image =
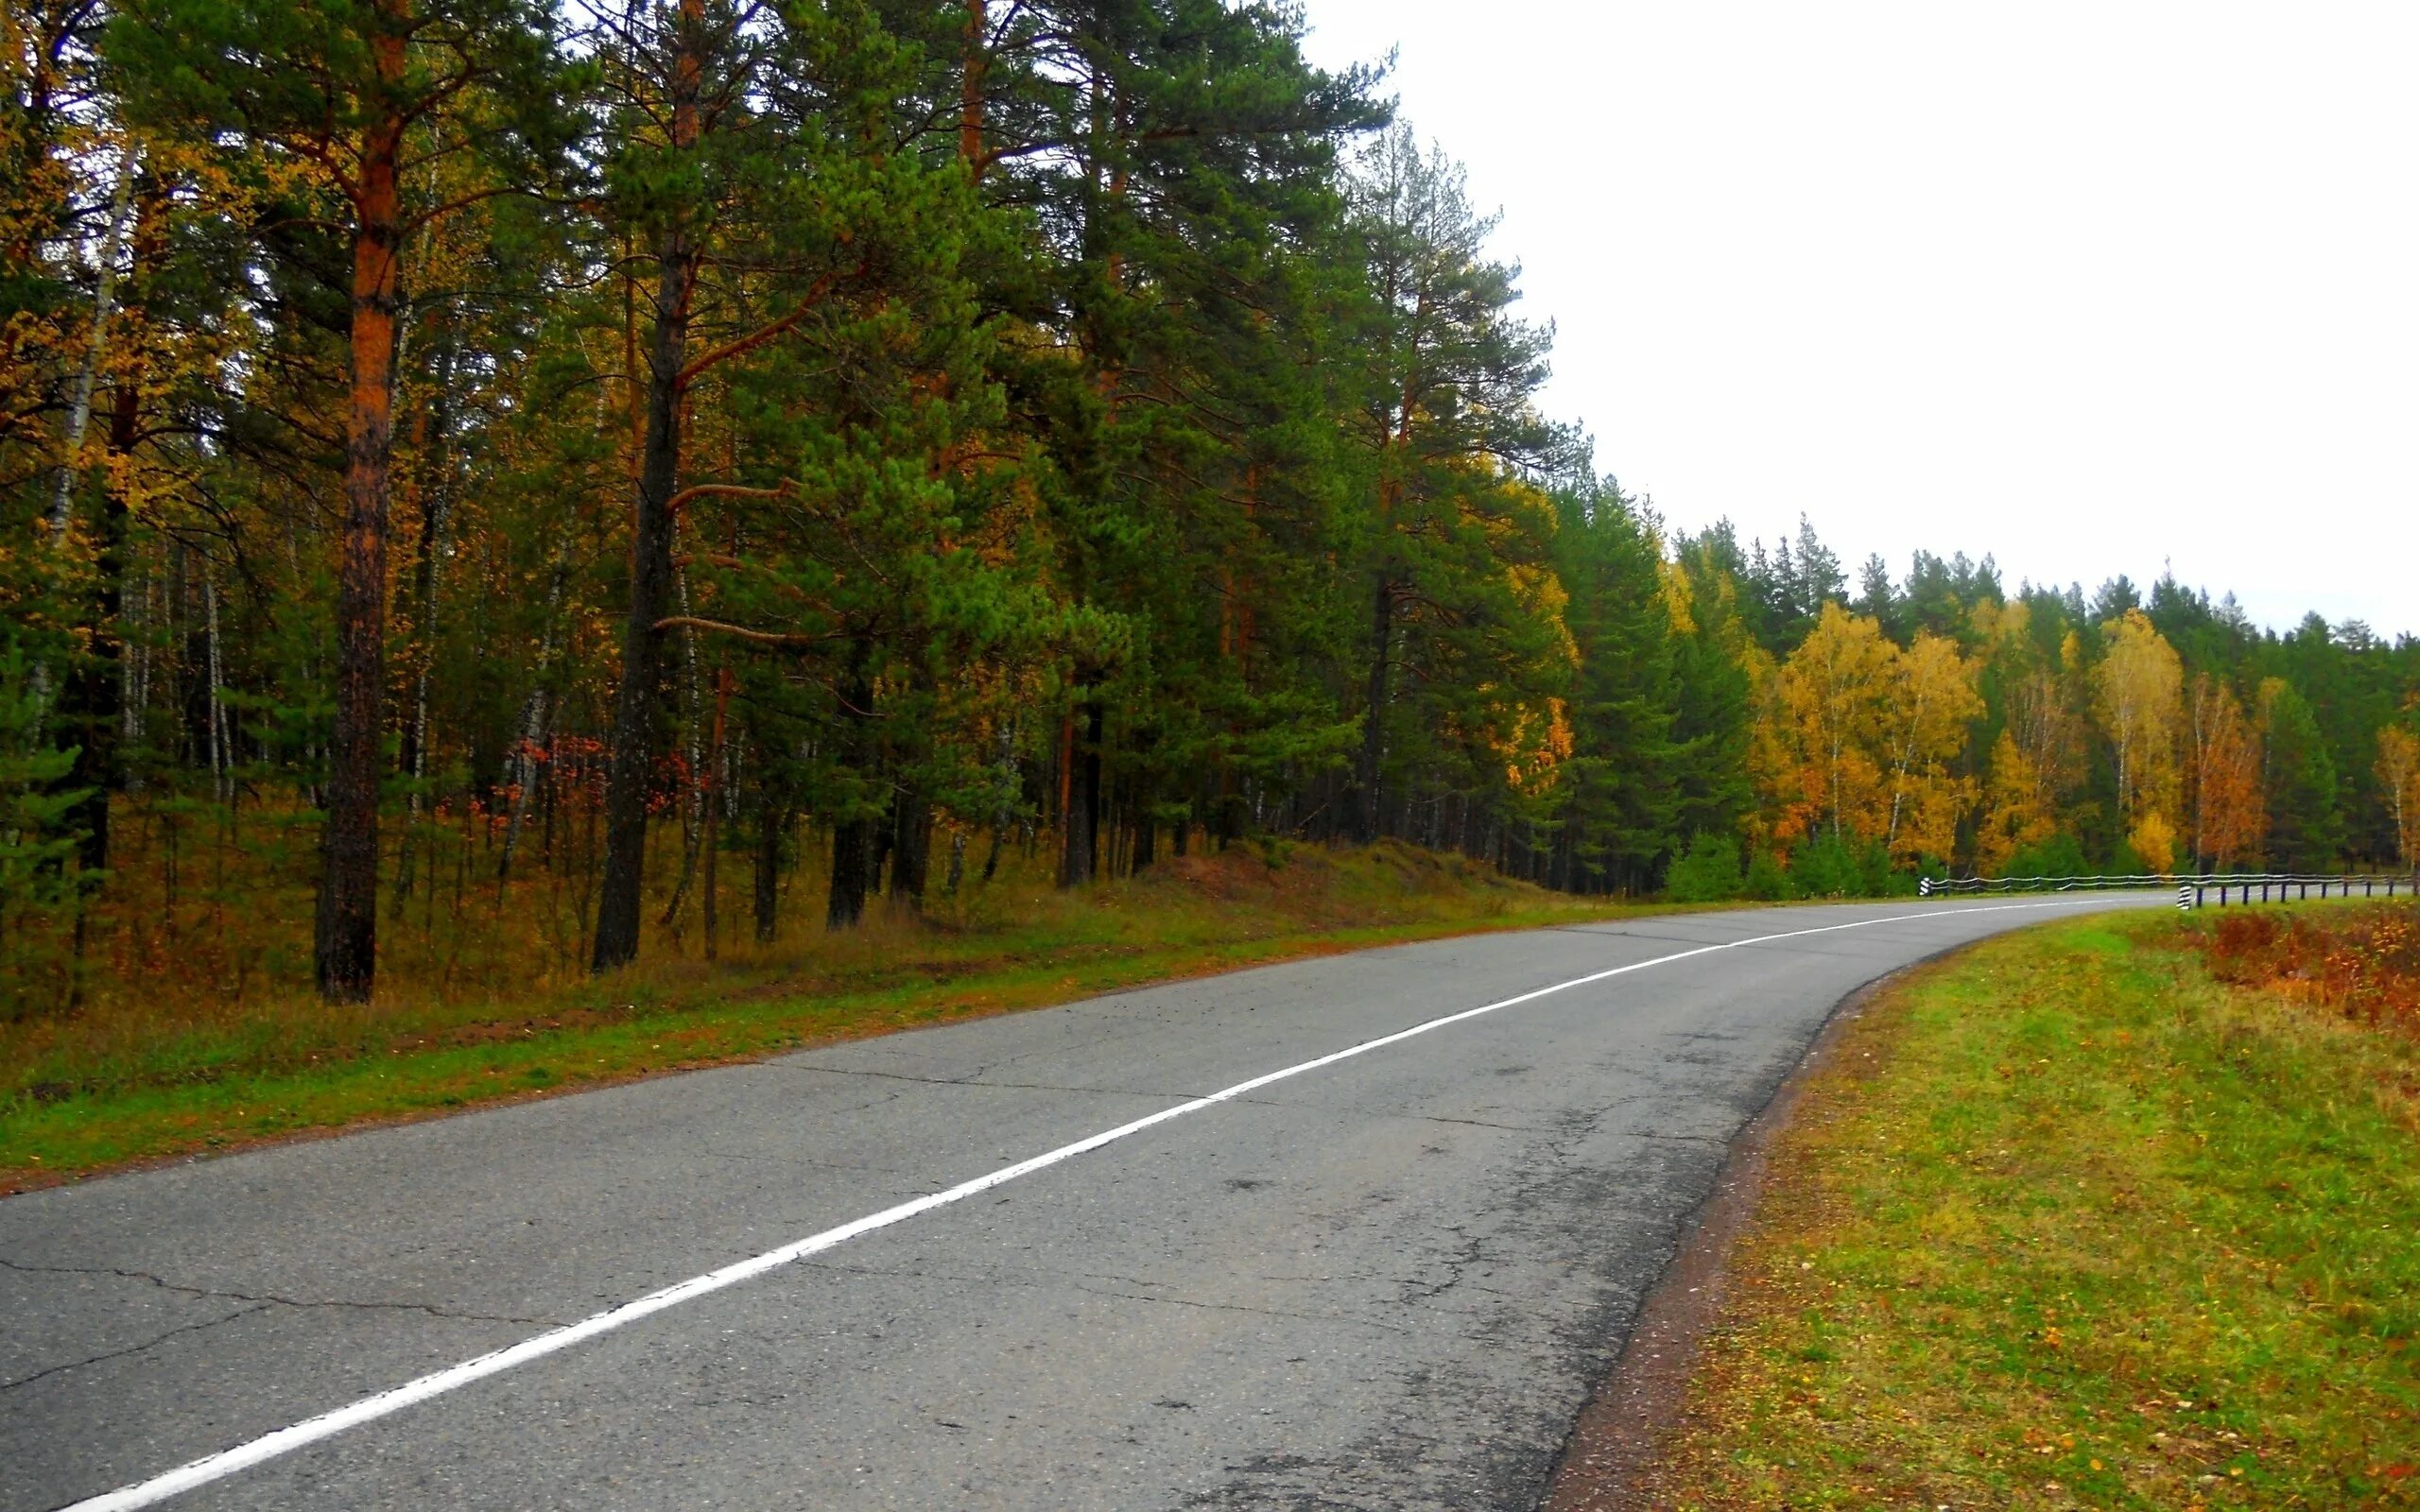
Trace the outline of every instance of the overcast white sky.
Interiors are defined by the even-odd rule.
[[[1329,66],[1401,50],[1391,88],[1412,124],[1469,164],[1475,201],[1503,207],[1496,249],[1525,265],[1526,312],[1560,327],[1548,408],[1595,433],[1599,462],[1685,528],[1728,514],[1745,537],[1792,532],[1803,510],[1852,567],[1878,550],[1903,576],[1912,549],[1996,555],[2009,582],[2155,578],[2170,559],[2180,579],[2236,594],[2258,622],[2288,627],[2309,609],[2395,634],[2420,626],[2420,4],[1877,3],[1722,0],[1306,0],[1311,57]]]

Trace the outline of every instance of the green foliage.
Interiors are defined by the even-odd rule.
[[[1879,841],[1861,842],[1822,832],[1801,844],[1791,853],[1789,877],[1792,895],[1804,898],[1875,898],[1913,895],[1917,890],[1917,875],[1893,868],[1886,845]]]
[[[50,747],[42,742],[43,706],[20,643],[14,635],[0,639],[0,1021],[66,1002],[74,970],[60,934],[76,905],[105,879],[77,867],[79,832],[71,826],[71,816],[87,793],[60,785],[74,766],[76,751]]]
[[[1666,879],[1665,895],[1675,902],[1724,902],[1741,897],[1744,884],[1740,867],[1740,849],[1737,837],[1714,832],[1699,832],[1686,851],[1670,865]]]
[[[28,686],[27,668],[21,651],[11,644],[0,664],[0,921],[27,910],[42,910],[74,895],[78,885],[66,863],[74,853],[77,835],[60,824],[83,793],[59,790],[56,784],[72,769],[75,752],[38,746],[41,704]]]
[[[2268,789],[2271,822],[2270,857],[2273,866],[2283,870],[2311,872],[2332,868],[2342,842],[2342,830],[2337,768],[2309,702],[2290,684],[2278,689],[2268,710]]]
[[[2020,878],[2043,877],[2055,878],[2083,876],[2092,871],[2079,841],[2072,834],[2063,832],[2040,843],[2020,849],[2011,858],[2003,869],[2003,875]]]
[[[1786,901],[1797,896],[1793,877],[1765,846],[1753,846],[1742,885],[1742,896],[1752,900],[1769,902]]]
[[[1789,869],[1795,894],[1806,898],[1854,898],[1867,896],[1869,891],[1861,847],[1828,833],[1821,833],[1793,850]]]

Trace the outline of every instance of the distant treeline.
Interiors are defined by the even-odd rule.
[[[1742,823],[1750,843],[1746,875],[1736,873],[1727,833],[1685,863],[1671,880],[1678,888],[1741,886],[1759,894],[1888,890],[1923,871],[2025,875],[2411,866],[2420,861],[2420,640],[2383,641],[2358,620],[2332,626],[2313,614],[2287,634],[2254,627],[2236,603],[2162,577],[2146,594],[2122,575],[2097,590],[2003,586],[1994,563],[1917,551],[1904,579],[1874,557],[1852,584],[1839,559],[1803,521],[1795,544],[1740,546],[1727,524],[1675,541],[1673,549],[1695,595],[1726,605],[1756,699],[1746,762],[1756,798]]]
[[[32,0],[10,10],[0,161],[0,961],[93,962],[95,919],[131,930],[134,844],[173,923],[180,877],[258,873],[310,891],[313,973],[331,998],[369,994],[382,920],[476,880],[498,910],[532,876],[576,898],[580,952],[599,970],[680,943],[734,873],[765,939],[804,875],[825,928],[989,880],[1004,846],[1050,848],[1066,885],[1244,837],[1408,838],[1572,891],[1869,891],[1929,868],[2149,868],[2408,858],[2420,648],[2312,622],[2281,639],[2177,586],[2005,593],[1989,566],[1920,555],[1903,583],[1874,562],[1854,588],[1810,531],[1769,555],[1721,528],[1674,538],[1535,404],[1548,352],[1453,163],[1388,115],[1375,75],[1309,67],[1292,7],[1212,1],[556,5],[547,0]],[[9,990],[41,996],[57,973],[25,967]]]

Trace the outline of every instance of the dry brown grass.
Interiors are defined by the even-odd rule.
[[[878,905],[858,930],[825,935],[811,879],[786,901],[786,930],[770,945],[731,938],[729,911],[715,959],[705,957],[700,906],[678,929],[654,922],[640,963],[600,980],[585,972],[575,921],[555,912],[580,885],[576,869],[429,901],[384,925],[380,992],[365,1006],[320,1004],[308,982],[309,892],[291,857],[247,854],[226,868],[230,885],[166,904],[136,884],[96,915],[95,968],[78,1006],[0,1022],[0,1191],[132,1161],[370,1120],[406,1118],[946,1020],[1061,1002],[1093,992],[1258,962],[1465,930],[1602,916],[1616,909],[1510,882],[1469,863],[1389,843],[1357,850],[1256,845],[1168,861],[1140,875],[1069,892],[1049,885],[1047,855],[1010,851],[994,884],[936,891],[922,914]],[[746,877],[723,876],[727,912]]]

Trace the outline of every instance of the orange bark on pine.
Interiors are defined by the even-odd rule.
[[[372,54],[378,89],[358,145],[358,169],[351,187],[354,231],[344,521],[338,568],[337,688],[321,876],[314,933],[318,988],[332,1001],[366,1001],[374,986],[378,786],[386,675],[384,648],[400,254],[403,226],[399,168],[406,119],[398,98],[407,64],[408,0],[381,0]]]

